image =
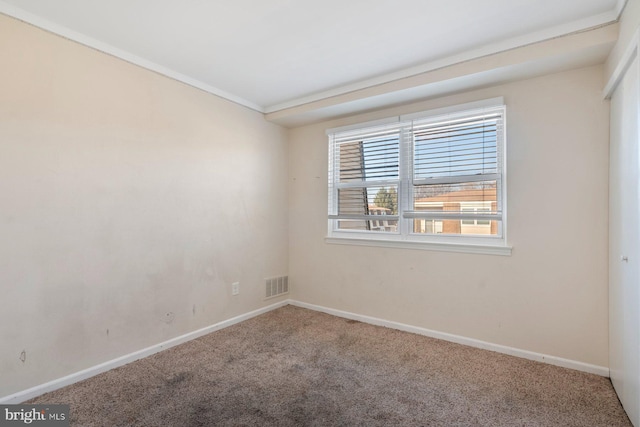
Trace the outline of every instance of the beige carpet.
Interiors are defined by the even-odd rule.
[[[71,405],[71,419],[74,426],[447,426],[631,426],[608,379],[593,375],[331,316],[290,305],[35,399],[29,403],[63,403]]]

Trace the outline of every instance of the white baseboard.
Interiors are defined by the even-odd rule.
[[[237,316],[166,341],[80,371],[66,376],[4,397],[0,397],[0,404],[17,404],[44,394],[72,384],[154,354],[183,343],[200,337],[210,333],[233,325],[289,304],[289,301],[285,300],[280,302]]]
[[[334,309],[293,300],[288,300],[289,304],[300,307],[370,324],[404,331],[482,349],[493,351],[526,359],[572,369],[602,376],[609,377],[609,368],[558,357],[505,346],[465,337],[431,330],[423,328],[377,318]]]
[[[609,369],[604,367],[496,344],[400,323],[325,307],[289,299],[232,318],[120,357],[66,376],[4,397],[0,397],[0,404],[16,404],[108,371],[210,333],[233,325],[276,309],[290,304],[296,306],[374,325],[386,327],[492,351],[558,366],[577,370],[602,376],[609,377]]]

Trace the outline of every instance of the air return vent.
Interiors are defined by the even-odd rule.
[[[270,278],[265,279],[265,298],[270,298],[278,296],[284,294],[288,294],[289,290],[288,276],[282,276],[278,277]]]

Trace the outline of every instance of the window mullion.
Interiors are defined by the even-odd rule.
[[[337,229],[337,222],[330,216],[338,213],[338,194],[336,185],[339,180],[338,173],[339,155],[339,151],[335,142],[335,135],[330,135],[329,151],[328,155],[329,159],[328,177],[329,185],[328,197],[329,201],[328,212],[329,216],[328,223],[328,227],[331,233]]]
[[[399,142],[400,158],[400,187],[398,193],[401,198],[398,202],[400,221],[399,220],[400,234],[406,237],[411,231],[410,225],[412,220],[404,218],[404,212],[410,210],[413,203],[413,189],[412,185],[413,167],[413,143],[412,139],[411,125],[407,124],[400,129],[400,138]]]

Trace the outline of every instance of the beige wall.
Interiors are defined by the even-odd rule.
[[[607,295],[608,103],[602,100],[603,66],[596,66],[508,84],[412,105],[294,129],[290,133],[289,153],[290,169],[290,272],[295,298],[305,302],[596,365],[608,367]],[[511,257],[327,244],[323,241],[327,231],[327,141],[324,129],[358,122],[489,98],[504,95],[507,109],[508,183],[508,238],[514,249]]]
[[[287,191],[288,157],[285,130],[266,122],[261,114],[14,20],[0,14],[0,283],[2,307],[0,314],[0,397],[34,386],[266,305],[262,278],[288,273]],[[241,295],[231,297],[231,282],[241,281]],[[23,350],[27,353],[25,363],[18,358]]]
[[[608,104],[601,100],[603,66],[586,68],[291,130],[288,146],[284,130],[266,122],[260,114],[85,47],[0,15],[0,284],[3,306],[0,316],[0,397],[34,386],[266,305],[262,298],[263,278],[290,273],[293,297],[302,301],[607,367],[607,222]],[[514,250],[511,257],[333,245],[326,244],[327,156],[326,128],[504,95],[508,108],[508,235]],[[229,284],[241,281],[241,295],[232,298]],[[638,0],[630,0],[629,8],[638,8]],[[18,359],[24,349],[27,361]]]

